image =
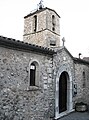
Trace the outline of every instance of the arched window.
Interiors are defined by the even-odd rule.
[[[32,63],[30,67],[30,86],[35,86],[35,82],[36,72],[36,67],[34,63]]]
[[[30,71],[29,75],[31,76],[29,76],[30,80],[30,84],[29,82],[30,86],[39,86],[39,64],[35,61],[30,64],[30,68],[29,73]]]
[[[52,15],[52,30],[55,31],[55,25],[56,25],[55,21],[55,17],[56,16]]]
[[[34,32],[36,32],[37,28],[37,15],[35,15],[34,18]]]

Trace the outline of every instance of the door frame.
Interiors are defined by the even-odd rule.
[[[70,70],[69,68],[68,70],[68,66],[64,67],[62,67],[64,66],[60,67],[57,73],[56,80],[56,84],[55,97],[55,119],[57,119],[65,115],[66,115],[71,112],[74,111],[73,106],[73,102],[72,91],[72,87],[73,79],[72,74]],[[66,72],[68,74],[67,81],[67,110],[61,113],[59,113],[59,81],[60,75],[64,72]]]

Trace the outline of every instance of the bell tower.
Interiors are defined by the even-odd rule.
[[[40,46],[52,48],[55,48],[60,47],[60,22],[59,24],[60,17],[54,10],[46,7],[44,8],[41,2],[42,2],[42,0],[39,4],[39,8],[35,11],[31,12],[31,13],[24,17],[24,32],[23,39],[26,43],[27,42],[31,44],[34,44]]]

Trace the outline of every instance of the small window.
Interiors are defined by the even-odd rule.
[[[30,66],[29,73],[29,77],[30,79],[29,82],[30,80],[29,85],[32,86],[37,86],[38,88],[39,84],[39,65],[35,60],[33,63],[32,61],[30,65],[29,68]]]
[[[50,40],[50,45],[52,46],[56,46],[56,41],[54,40]]]
[[[56,16],[52,15],[52,24],[55,25],[55,17]]]
[[[86,79],[85,75],[85,71],[83,71],[83,86],[84,88],[86,84],[85,83]]]
[[[55,20],[55,16],[53,14],[52,16],[52,30],[55,31],[55,24],[56,24]]]
[[[55,31],[55,27],[52,27],[52,30]]]
[[[35,15],[34,18],[34,32],[36,32],[37,28],[37,15]]]
[[[32,63],[30,67],[30,86],[35,86],[35,82],[36,72],[36,66]]]

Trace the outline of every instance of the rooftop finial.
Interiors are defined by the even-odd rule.
[[[79,53],[79,60],[81,57],[80,56],[83,54]]]
[[[39,4],[38,5],[39,9],[42,9],[44,7],[42,3],[43,1],[44,0],[40,0]]]

